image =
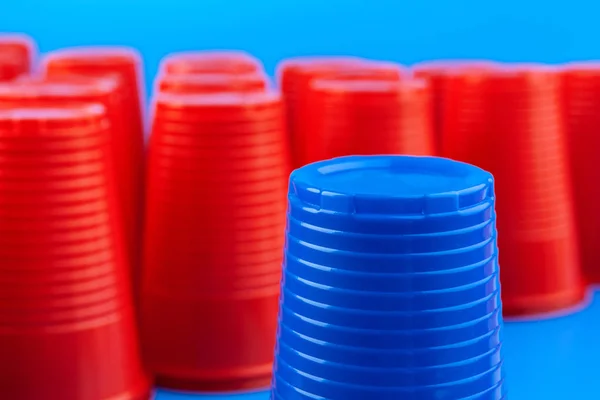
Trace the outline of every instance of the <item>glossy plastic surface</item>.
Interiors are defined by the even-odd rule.
[[[493,180],[490,174],[476,167],[441,158],[398,156],[351,156],[310,164],[293,172],[290,178],[288,220],[273,385],[271,399],[397,399],[407,395],[423,399],[502,399],[505,395],[501,332],[502,324],[496,241]]]
[[[142,308],[146,358],[160,385],[171,388],[205,391],[226,391],[269,387],[275,336],[285,222],[286,178],[290,169],[280,95],[272,93],[250,94],[158,95],[155,104],[153,127],[149,150],[144,263],[145,270]]]
[[[347,80],[360,80],[399,81],[406,73],[402,66],[394,63],[369,61],[353,57],[318,57],[314,58],[299,58],[289,59],[281,63],[278,68],[278,79],[284,98],[286,108],[287,128],[291,140],[292,160],[295,169],[316,160],[311,155],[312,147],[307,144],[313,136],[309,111],[309,101],[308,96],[313,80],[319,78],[327,78],[342,77]]]
[[[562,98],[565,115],[567,141],[570,160],[570,169],[574,192],[575,208],[581,252],[581,259],[586,279],[591,283],[600,284],[600,253],[597,246],[600,241],[600,208],[597,201],[600,197],[600,186],[594,183],[600,181],[600,169],[597,162],[599,157],[600,141],[598,130],[600,122],[600,63],[596,62],[567,64],[561,71],[561,82]]]
[[[128,229],[128,241],[132,259],[133,271],[139,271],[140,265],[140,260],[142,213],[142,200],[145,156],[144,151],[144,126],[142,118],[142,100],[143,96],[142,83],[142,64],[140,56],[134,50],[123,47],[85,47],[66,49],[48,53],[44,59],[44,75],[50,79],[56,79],[70,77],[74,80],[80,80],[81,76],[96,77],[116,76],[120,80],[121,88],[119,95],[121,104],[120,109],[122,119],[127,126],[122,131],[118,139],[120,150],[118,173],[122,181],[121,192],[126,203],[124,216]],[[134,277],[134,283],[140,280],[135,272]]]
[[[137,340],[129,278],[123,251],[123,244],[115,217],[117,206],[108,155],[108,125],[102,106],[60,107],[50,108],[16,108],[0,111],[0,162],[4,172],[0,178],[0,254],[3,260],[0,267],[0,387],[4,398],[30,400],[51,397],[63,400],[93,400],[115,398],[130,400],[146,400],[149,396],[149,384],[142,370]]]

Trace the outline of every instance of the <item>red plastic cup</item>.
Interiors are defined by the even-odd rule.
[[[566,134],[562,120],[558,73],[551,67],[531,65],[518,65],[496,69],[490,76],[487,85],[487,135],[492,145],[494,166],[491,170],[495,177],[496,187],[499,241],[503,307],[505,314],[509,316],[557,311],[574,305],[584,299],[585,287],[581,271],[570,173],[566,143]]]
[[[229,92],[240,93],[265,92],[268,88],[268,77],[260,73],[236,74],[214,74],[167,74],[160,76],[157,80],[156,86],[158,91],[164,93],[180,94],[225,93]]]
[[[229,50],[227,51],[200,51],[173,53],[165,57],[161,62],[160,71],[165,74],[212,74],[216,73],[235,74],[245,74],[262,73],[263,67],[259,60],[246,52]]]
[[[303,142],[306,147],[303,151],[308,163],[348,155],[399,154],[430,155],[434,152],[433,132],[431,122],[430,92],[427,84],[424,80],[406,79],[399,81],[349,80],[342,78],[315,79],[307,96],[307,114],[310,124]]]
[[[416,64],[411,68],[414,76],[428,81],[432,89],[432,102],[435,137],[437,144],[437,149],[438,153],[446,157],[442,143],[445,135],[444,131],[444,124],[445,96],[448,79],[452,76],[456,79],[456,75],[460,76],[461,71],[466,70],[478,70],[482,71],[487,69],[494,68],[497,64],[491,61],[473,60],[438,60],[434,61],[428,61]],[[452,83],[456,85],[457,81]]]
[[[32,39],[27,36],[19,34],[0,34],[0,81],[7,81],[12,80],[22,75],[29,74],[32,70],[33,60],[36,47]]]
[[[399,81],[407,74],[402,66],[394,63],[371,61],[354,57],[317,57],[315,58],[297,58],[286,60],[279,65],[278,72],[280,86],[283,93],[286,107],[287,128],[291,143],[293,167],[297,168],[310,162],[311,158],[307,152],[308,146],[304,141],[311,135],[309,118],[307,114],[310,107],[307,97],[313,80],[320,78],[328,78],[343,77],[348,80],[366,80]]]
[[[76,79],[80,76],[97,77],[118,76],[122,83],[121,106],[123,117],[128,126],[123,132],[120,141],[127,150],[129,158],[128,167],[120,170],[119,173],[126,175],[129,182],[129,188],[124,196],[131,200],[128,213],[136,230],[136,245],[131,247],[139,251],[132,256],[139,261],[140,240],[142,227],[143,203],[142,199],[145,161],[144,136],[144,128],[142,114],[143,95],[142,62],[138,53],[132,49],[121,47],[90,47],[88,48],[76,48],[61,50],[49,53],[44,59],[45,74],[48,79],[56,79],[61,76]]]
[[[596,182],[600,182],[600,170],[597,166],[598,152],[600,148],[600,138],[598,134],[600,127],[600,64],[596,62],[567,64],[561,71],[561,85],[570,160],[571,171],[576,207],[576,212],[583,269],[587,282],[595,284],[600,283],[600,253],[596,247],[600,241],[600,233],[597,229],[600,225],[600,210],[595,200],[600,197],[600,189]]]
[[[284,231],[289,158],[280,96],[271,92],[228,94],[158,94],[155,100],[154,120],[149,150],[144,258],[142,321],[146,360],[160,386],[183,390],[210,391],[229,391],[269,387],[276,329]]]
[[[64,400],[86,400],[111,399],[144,400],[150,397],[149,383],[143,371],[139,354],[132,302],[122,243],[115,216],[116,200],[108,160],[107,121],[102,107],[98,105],[52,108],[17,108],[0,111],[0,165],[3,172],[0,177],[0,352],[0,388],[7,399],[35,400],[49,397]]]
[[[56,77],[45,80],[24,79],[14,83],[0,84],[0,108],[7,108],[25,106],[56,106],[74,104],[89,104],[94,103],[101,104],[105,108],[110,127],[106,132],[110,146],[110,155],[113,165],[113,178],[116,183],[120,223],[124,230],[123,234],[127,241],[127,252],[136,298],[139,282],[140,266],[137,254],[138,236],[139,232],[134,217],[137,210],[135,187],[137,177],[133,174],[129,143],[123,140],[126,135],[128,125],[122,112],[121,83],[120,79],[114,75],[98,78],[64,78]]]

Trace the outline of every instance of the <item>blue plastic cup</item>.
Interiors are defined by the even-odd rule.
[[[506,396],[502,352],[502,323],[494,206],[493,177],[488,173],[471,165],[433,157],[387,156],[352,156],[310,164],[291,173],[284,267],[281,291],[279,321],[271,396],[273,400],[320,399],[343,400],[387,399],[452,400],[500,400]]]

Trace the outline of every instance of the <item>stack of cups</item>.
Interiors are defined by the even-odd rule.
[[[412,67],[413,75],[417,78],[424,79],[428,81],[432,89],[432,112],[435,136],[438,154],[448,157],[444,152],[449,150],[444,149],[444,131],[445,127],[444,116],[446,108],[446,102],[445,98],[447,94],[448,79],[462,78],[460,71],[464,69],[487,69],[495,64],[487,61],[469,60],[440,60],[438,61],[430,61],[417,64]],[[448,94],[452,98],[448,98],[448,102],[461,101],[459,97]],[[453,85],[460,84],[454,80]],[[461,157],[456,159],[464,161]]]
[[[286,109],[287,129],[291,144],[293,166],[296,168],[316,160],[310,155],[314,149],[310,143],[312,134],[311,127],[310,104],[309,95],[314,79],[332,78],[342,76],[348,80],[354,80],[399,81],[406,73],[399,64],[372,61],[350,57],[325,57],[323,58],[295,58],[284,61],[278,68],[279,81],[284,98]]]
[[[280,95],[273,93],[250,94],[207,94],[191,95],[159,94],[155,100],[153,129],[149,147],[142,312],[146,359],[160,386],[172,388],[205,391],[226,391],[265,387],[270,381],[275,332],[285,224],[286,181],[289,163]]]
[[[9,34],[0,34],[0,81],[10,81],[32,72],[34,54],[35,50],[35,46],[32,40],[28,37],[23,35]]]
[[[126,155],[125,165],[119,168],[118,173],[123,181],[128,183],[119,187],[121,197],[128,200],[127,211],[125,215],[128,232],[128,246],[132,251],[132,258],[133,268],[138,270],[140,262],[140,242],[142,223],[142,201],[145,157],[144,151],[144,130],[142,112],[142,76],[140,56],[133,50],[126,48],[99,48],[81,48],[62,50],[50,53],[45,58],[45,74],[48,79],[56,79],[61,76],[81,79],[76,76],[98,77],[115,76],[120,79],[120,110],[126,125],[118,140]]]
[[[442,158],[401,156],[351,156],[311,164],[293,172],[290,178],[287,232],[271,400],[308,399],[454,399],[498,400],[506,397],[501,349],[502,321],[497,256],[493,180],[492,175],[474,166]]]
[[[491,171],[496,179],[499,240],[501,255],[504,312],[508,315],[519,315],[555,311],[574,305],[583,299],[585,287],[581,272],[571,179],[568,161],[566,135],[562,118],[558,75],[553,67],[531,65],[501,67],[490,75],[487,84],[487,135],[494,153],[494,165]]]
[[[429,88],[425,80],[407,79],[395,82],[346,79],[343,75],[336,78],[315,79],[308,95],[307,113],[310,125],[304,140],[307,148],[306,163],[347,155],[395,154],[428,155],[433,154],[434,148]]]
[[[262,72],[263,68],[259,60],[247,53],[242,51],[198,51],[196,52],[189,52],[175,53],[168,56],[162,61],[160,69],[161,73],[175,75],[183,75],[205,73],[209,73],[250,74]]]
[[[597,164],[600,157],[600,77],[600,62],[567,64],[561,71],[562,95],[564,111],[566,118],[566,134],[570,156],[570,162],[575,201],[582,263],[585,276],[589,283],[600,284],[600,253],[597,248],[600,238],[600,208],[597,201],[600,197],[600,169]]]
[[[0,390],[5,399],[35,400],[49,397],[64,400],[96,400],[104,399],[147,400],[151,390],[141,366],[133,308],[121,237],[117,228],[115,191],[108,158],[107,123],[103,108],[99,105],[53,108],[16,108],[0,111],[0,160],[3,173],[0,177],[0,352]]]

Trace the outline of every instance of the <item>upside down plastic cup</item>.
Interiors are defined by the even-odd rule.
[[[307,95],[307,114],[310,125],[304,138],[306,161],[311,162],[347,155],[397,154],[430,155],[434,152],[433,132],[431,122],[430,94],[428,86],[425,81],[410,79],[394,82],[370,80],[353,80],[326,78],[314,80],[310,91]]]
[[[161,61],[160,71],[166,74],[195,74],[210,73],[245,74],[260,73],[263,69],[261,62],[253,56],[243,51],[227,50],[222,51],[199,51],[174,53],[167,56]]]
[[[562,100],[565,116],[566,133],[574,194],[575,208],[580,245],[582,266],[588,283],[600,284],[600,254],[597,250],[597,245],[600,240],[600,234],[597,228],[600,224],[600,212],[594,199],[600,196],[599,186],[591,182],[600,182],[600,171],[597,167],[598,150],[600,146],[600,138],[597,134],[600,124],[600,115],[597,111],[600,106],[600,63],[596,62],[567,64],[561,71],[561,80]]]
[[[289,158],[280,96],[273,92],[248,94],[159,94],[155,100],[153,128],[149,148],[142,313],[145,354],[148,365],[157,378],[157,385],[175,389],[201,391],[235,391],[268,387],[271,375],[284,236],[286,184],[289,168]]]
[[[139,264],[136,247],[138,231],[134,217],[137,205],[134,191],[135,185],[133,172],[131,168],[132,161],[128,142],[124,139],[128,125],[122,110],[121,83],[116,75],[96,78],[84,77],[79,79],[73,78],[56,77],[40,80],[30,78],[7,84],[0,84],[0,109],[5,108],[28,106],[60,106],[78,104],[100,104],[105,108],[107,119],[110,125],[105,132],[109,146],[113,178],[117,186],[117,197],[119,208],[119,222],[122,227],[127,246],[126,250],[135,292],[139,283]]]
[[[497,256],[493,180],[492,175],[474,166],[440,158],[408,156],[349,156],[310,164],[293,172],[289,183],[286,239],[278,331],[271,399],[389,399],[410,398],[433,399],[503,399],[505,395],[502,347],[502,323]]]
[[[135,50],[124,47],[85,47],[60,50],[48,53],[44,59],[44,68],[45,76],[49,79],[58,79],[58,77],[71,77],[75,80],[80,80],[79,76],[96,77],[117,76],[121,82],[120,98],[122,115],[127,127],[119,137],[119,142],[127,151],[127,167],[120,168],[119,173],[124,175],[122,179],[128,179],[129,189],[120,188],[125,191],[124,196],[129,199],[128,211],[124,217],[130,220],[135,229],[135,244],[132,248],[139,251],[133,254],[134,264],[139,266],[139,253],[143,210],[142,209],[142,200],[145,160],[144,137],[144,125],[142,107],[144,98],[141,57]]]
[[[278,67],[278,78],[284,98],[286,108],[287,128],[291,143],[293,162],[294,169],[315,160],[310,157],[310,149],[306,142],[310,135],[309,101],[307,97],[314,79],[323,78],[343,77],[347,80],[362,80],[399,81],[406,73],[402,66],[394,63],[370,61],[354,57],[326,57],[306,58],[302,57],[285,60]]]
[[[149,383],[142,369],[134,318],[133,306],[120,233],[115,219],[116,199],[107,160],[107,123],[102,106],[61,107],[56,108],[15,108],[11,110],[0,110],[0,163],[4,172],[0,178],[0,277],[0,385],[4,397],[13,399],[34,400],[50,396],[66,400],[90,400],[111,399],[146,400],[150,395]]]
[[[580,262],[571,177],[568,162],[566,135],[562,119],[558,75],[553,67],[524,65],[498,69],[489,77],[487,93],[488,100],[487,133],[494,152],[494,166],[491,170],[496,180],[500,259],[502,268],[503,302],[506,315],[524,315],[536,313],[558,311],[575,305],[584,298],[585,288]]]

